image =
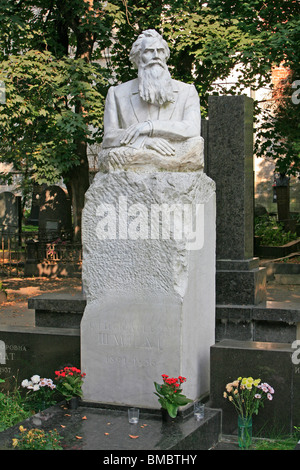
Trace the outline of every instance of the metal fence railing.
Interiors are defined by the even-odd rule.
[[[82,249],[81,244],[73,243],[68,236],[63,235],[57,238],[57,234],[50,235],[49,230],[45,235],[37,231],[33,232],[14,233],[0,232],[0,275],[5,276],[19,275],[23,274],[26,263],[36,264],[41,263],[47,263],[50,265],[67,263],[77,265],[81,265],[82,259]]]

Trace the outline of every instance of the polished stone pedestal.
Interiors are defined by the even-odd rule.
[[[233,405],[223,397],[226,384],[235,380],[239,377],[246,377],[250,376],[254,379],[260,378],[262,382],[268,382],[275,390],[273,401],[265,400],[264,407],[260,409],[258,415],[253,417],[253,432],[255,436],[266,437],[282,435],[294,432],[294,426],[300,426],[300,366],[293,361],[293,355],[295,351],[290,344],[248,341],[223,340],[211,347],[211,378],[210,405],[215,408],[220,408],[223,412],[223,423],[222,430],[224,434],[231,434],[235,432],[237,427],[237,413]]]
[[[142,463],[143,458],[147,462],[147,453],[152,456],[159,452],[162,459],[165,450],[172,456],[172,451],[189,451],[189,455],[195,455],[192,450],[208,450],[218,442],[221,431],[221,411],[207,408],[203,419],[198,421],[191,415],[186,418],[170,424],[162,423],[160,414],[152,414],[145,410],[140,410],[140,419],[138,424],[129,424],[127,408],[114,409],[86,406],[84,404],[76,410],[69,410],[62,405],[56,405],[34,416],[22,423],[26,429],[37,428],[47,430],[56,429],[63,438],[61,443],[64,450],[102,450],[102,456],[117,457],[122,450],[121,455],[137,457],[137,463]],[[12,440],[19,432],[19,424],[0,433],[0,450],[12,449]],[[97,457],[99,463],[106,463],[103,461]],[[178,463],[188,463],[179,461]]]

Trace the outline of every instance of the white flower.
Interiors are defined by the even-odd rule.
[[[31,381],[36,384],[38,384],[40,381],[40,377],[39,375],[35,375],[31,377]]]
[[[33,391],[38,391],[40,389],[39,384],[34,384],[33,387]]]
[[[25,388],[29,386],[29,381],[26,379],[24,379],[21,384],[21,386]]]

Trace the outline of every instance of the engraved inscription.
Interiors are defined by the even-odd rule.
[[[157,363],[157,362],[152,359],[148,358],[147,359],[143,359],[135,357],[119,356],[108,355],[107,354],[106,359],[107,364],[111,365],[115,365],[125,367],[132,367],[136,368],[143,367],[156,367]]]
[[[100,331],[98,334],[98,344],[102,346],[116,346],[122,348],[149,349],[147,350],[154,349],[160,351],[162,350],[159,337],[152,337],[144,335],[128,334],[123,334],[109,333]]]

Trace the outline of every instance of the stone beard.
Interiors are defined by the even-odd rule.
[[[172,82],[170,73],[166,64],[159,60],[154,60],[156,61],[146,65],[140,64],[138,71],[139,87],[140,97],[147,102],[154,105],[161,106],[168,102],[174,102],[174,94],[172,86]]]

